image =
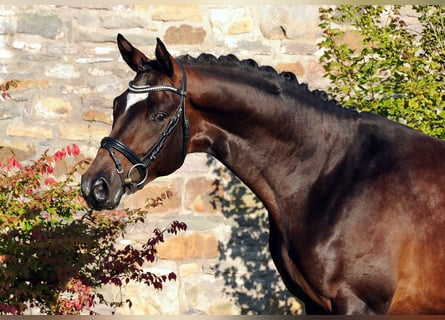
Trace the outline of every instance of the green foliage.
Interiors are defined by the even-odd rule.
[[[144,220],[145,210],[92,211],[85,207],[76,176],[88,162],[79,155],[79,149],[75,144],[63,149],[50,157],[46,151],[41,158],[25,166],[13,158],[0,165],[0,266],[2,270],[0,274],[0,313],[22,314],[28,306],[39,307],[44,313],[66,314],[78,313],[83,309],[87,309],[94,303],[94,295],[90,289],[110,283],[122,287],[131,280],[153,286],[158,289],[162,289],[162,283],[177,279],[174,273],[159,276],[146,271],[141,267],[145,262],[152,263],[155,259],[156,245],[163,240],[164,233],[175,233],[186,228],[185,224],[176,221],[164,230],[154,230],[154,234],[140,250],[129,245],[123,249],[117,249],[114,244],[117,237],[124,234],[126,226]],[[171,197],[171,193],[166,193],[155,199],[151,199],[146,209],[155,206],[162,205],[162,201]],[[78,295],[76,299],[61,299],[61,293],[68,292]],[[67,167],[69,172],[58,177],[54,173]]]
[[[417,20],[421,28],[415,28],[404,21],[400,15],[401,6],[364,6],[342,5],[335,8],[320,8],[321,18],[320,26],[323,31],[323,39],[319,46],[325,50],[320,59],[329,78],[333,84],[328,90],[331,95],[344,106],[353,106],[362,111],[371,111],[412,127],[432,136],[445,139],[445,7],[417,5],[413,7],[418,16]],[[344,38],[347,29],[361,40],[355,45],[350,45]]]

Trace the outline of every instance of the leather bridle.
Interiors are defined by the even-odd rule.
[[[130,81],[128,89],[131,93],[142,94],[159,91],[169,91],[180,95],[180,102],[174,114],[171,118],[165,129],[154,145],[142,159],[132,150],[126,145],[117,139],[110,137],[103,138],[101,142],[101,147],[107,149],[116,166],[116,169],[121,179],[123,189],[127,187],[134,192],[134,188],[141,189],[148,176],[148,168],[151,163],[157,156],[164,146],[165,142],[179,123],[181,116],[183,120],[183,156],[186,156],[188,144],[188,135],[189,127],[185,109],[185,102],[187,87],[187,78],[184,67],[179,61],[182,71],[182,83],[181,90],[167,85],[161,85],[153,86],[145,85],[141,86],[135,85]],[[133,165],[128,171],[125,178],[122,166],[115,153],[114,150],[118,151],[126,157]],[[132,180],[131,175],[136,168],[139,172],[141,179],[136,182]]]

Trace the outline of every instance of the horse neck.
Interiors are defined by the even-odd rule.
[[[347,127],[330,114],[310,105],[311,98],[305,101],[281,95],[279,85],[275,91],[270,81],[254,83],[265,90],[260,90],[244,82],[238,82],[221,75],[215,75],[207,70],[200,72],[195,68],[189,82],[189,95],[192,107],[191,118],[191,131],[190,152],[205,152],[213,155],[236,174],[263,202],[269,210],[278,210],[276,195],[284,196],[306,186],[294,185],[295,181],[311,181],[310,175],[314,176],[322,170],[329,169],[327,156],[334,154],[331,150],[327,150],[330,140],[347,139],[348,135],[343,134]]]

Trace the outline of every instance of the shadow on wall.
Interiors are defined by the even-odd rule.
[[[228,169],[221,165],[212,157],[208,156],[207,165],[211,167],[218,178],[214,182],[213,205],[220,204],[225,217],[235,222],[235,226],[231,228],[231,234],[228,243],[219,243],[220,263],[216,265],[214,270],[216,277],[224,280],[224,293],[234,298],[236,304],[240,306],[242,315],[271,315],[276,314],[283,315],[304,314],[304,306],[286,288],[273,263],[268,246],[269,232],[269,223],[266,209],[257,197]],[[222,189],[224,193],[218,193]]]

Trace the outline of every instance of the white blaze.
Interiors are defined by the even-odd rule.
[[[127,102],[125,110],[126,111],[134,105],[141,101],[142,101],[148,98],[149,93],[148,92],[144,93],[139,93],[129,92],[127,95]]]

